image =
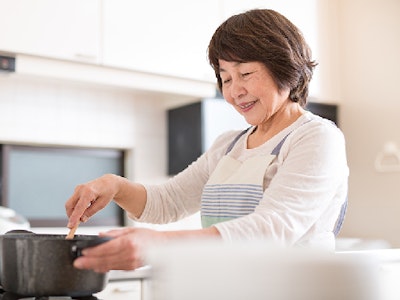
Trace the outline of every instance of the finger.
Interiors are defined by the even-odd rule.
[[[86,207],[83,215],[84,215],[88,218],[92,217],[94,215],[99,211],[106,207],[107,205],[110,201],[109,199],[103,196],[97,196],[97,198],[93,197],[88,199],[94,199],[88,203]]]
[[[131,256],[127,256],[124,250],[124,252],[113,255],[109,255],[101,257],[91,256],[82,256],[74,260],[73,264],[75,268],[82,269],[89,269],[93,270],[97,272],[103,273],[107,272],[111,270],[131,270],[135,269],[144,265],[143,260],[140,256],[132,259]]]
[[[96,257],[82,256],[77,258],[73,261],[73,266],[78,269],[82,269],[95,270],[102,273],[107,272],[108,266],[107,266],[102,263],[102,259]]]
[[[90,269],[100,272],[105,272],[112,269],[123,270],[131,270],[143,265],[143,259],[139,247],[128,238],[118,238],[94,247],[88,248],[82,251],[83,256],[74,261],[75,268]]]
[[[83,249],[83,255],[87,255],[95,257],[103,257],[107,256],[110,257],[115,256],[119,257],[119,260],[124,259],[137,259],[136,254],[139,248],[137,244],[131,236],[127,235],[123,235],[123,236],[116,238],[104,243],[94,247]],[[123,253],[125,256],[121,257]]]
[[[98,266],[99,267],[92,269],[98,272],[106,272],[110,270],[133,270],[137,268],[142,267],[144,264],[144,260],[141,255],[138,254],[135,258],[124,259],[120,257],[125,255],[124,254],[124,253],[118,255],[114,255],[102,260],[102,263]]]
[[[86,248],[82,250],[82,254],[85,256],[98,257],[102,257],[110,255],[117,255],[121,253],[121,248],[123,252],[127,248],[123,246],[123,242],[119,239],[112,239],[112,240],[102,243],[99,245],[91,247]]]
[[[89,218],[91,216],[87,216],[86,213],[86,209],[83,204],[85,202],[80,200],[82,198],[79,198],[79,200],[73,210],[70,216],[69,221],[67,227],[71,228],[75,226],[79,221],[84,222],[86,222]]]
[[[89,207],[96,201],[96,194],[92,191],[83,185],[76,186],[76,188],[72,197],[67,201],[66,205],[67,215],[69,215],[69,221],[67,227],[71,228],[76,225],[78,221],[86,222],[96,211],[92,210],[88,212],[87,209]]]
[[[65,203],[66,213],[69,219],[67,227],[70,228],[72,228],[77,224],[81,217],[81,215],[79,211],[75,210],[76,204],[77,204],[79,200],[79,196],[75,194]]]
[[[72,214],[76,204],[78,202],[79,196],[78,194],[77,196],[76,190],[73,195],[69,198],[65,204],[65,208],[67,216],[70,217],[71,217]]]

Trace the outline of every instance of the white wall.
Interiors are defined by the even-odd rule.
[[[379,173],[374,167],[375,158],[382,149],[385,142],[393,141],[400,145],[400,102],[398,89],[399,85],[400,56],[400,1],[396,0],[338,0],[338,20],[340,43],[340,64],[339,79],[341,87],[341,100],[340,119],[347,141],[348,158],[350,167],[349,196],[349,209],[341,236],[387,239],[395,247],[400,247],[400,172]]]
[[[10,75],[1,75],[0,80],[0,143],[6,143],[35,145],[57,145],[95,147],[116,148],[126,150],[128,155],[127,172],[129,177],[144,181],[153,179],[162,181],[166,163],[166,133],[165,100],[162,95],[142,94],[128,90],[106,88],[101,86],[79,84],[68,82]]]

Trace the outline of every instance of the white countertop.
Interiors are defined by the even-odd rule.
[[[134,270],[129,271],[117,270],[111,270],[109,279],[110,281],[125,280],[131,280],[131,279],[135,280],[139,280],[149,278],[151,277],[151,267],[149,266],[143,266],[145,267],[138,268]]]
[[[344,254],[348,253],[353,254],[370,256],[379,261],[378,277],[380,281],[381,293],[381,299],[377,300],[400,300],[400,249],[392,249],[363,250],[359,251],[348,251],[338,252],[338,254],[344,253]]]
[[[337,254],[349,254],[364,255],[372,257],[379,262],[379,278],[382,291],[382,298],[378,300],[400,300],[400,249],[392,249],[361,250],[351,251],[338,251]],[[110,271],[110,282],[113,282],[129,280],[141,280],[151,277],[151,267],[147,266],[131,271],[122,271],[116,270]],[[76,234],[96,234],[110,230],[116,227],[87,227],[83,226],[78,228]],[[31,228],[31,231],[41,234],[67,234],[69,230],[68,228],[55,228]]]
[[[79,226],[74,234],[79,235],[97,235],[101,232],[105,232],[114,229],[122,228],[121,227],[117,227],[97,226]],[[65,227],[34,227],[30,228],[30,232],[31,231],[38,234],[63,234],[67,235],[69,231],[69,228]]]

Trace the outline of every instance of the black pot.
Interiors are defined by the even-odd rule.
[[[89,270],[81,270],[73,267],[73,263],[74,259],[81,255],[81,251],[86,248],[94,246],[109,240],[109,238],[87,235],[77,235],[71,240],[66,240],[64,235],[36,234],[28,232],[12,232],[1,236],[1,284],[3,289],[8,292],[23,296],[61,296],[82,297],[91,295],[104,289],[108,281],[107,274],[99,273]]]

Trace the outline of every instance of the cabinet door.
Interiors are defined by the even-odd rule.
[[[104,0],[103,14],[104,19],[103,54],[105,65],[175,76],[198,79],[214,80],[214,76],[211,68],[208,63],[207,54],[208,43],[220,20],[219,2],[214,0],[191,1],[183,0],[155,1]]]
[[[95,62],[99,62],[100,36],[100,9],[99,0],[60,0],[56,1],[52,0],[0,0],[0,5],[2,13],[0,20],[0,51],[29,54],[62,59]]]
[[[100,299],[109,300],[124,300],[128,299],[133,300],[138,300],[143,299],[142,294],[142,287],[141,287],[143,279],[136,279],[138,280],[116,281],[109,282],[104,290],[94,295]]]

